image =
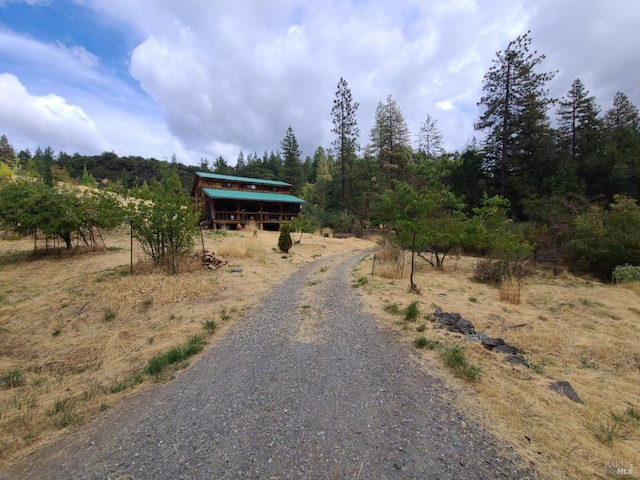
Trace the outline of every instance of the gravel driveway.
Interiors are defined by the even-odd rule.
[[[0,474],[0,478],[185,479],[462,479],[528,478],[508,446],[501,445],[488,433],[441,398],[448,393],[442,383],[420,371],[410,357],[415,354],[410,347],[402,345],[389,333],[378,329],[371,316],[363,311],[358,289],[352,288],[349,276],[354,263],[365,254],[360,252],[330,257],[308,264],[265,297],[264,301],[228,330],[199,362],[170,383],[142,392],[91,424],[27,459],[25,463]]]

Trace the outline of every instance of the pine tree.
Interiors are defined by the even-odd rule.
[[[14,169],[16,161],[16,156],[15,151],[13,147],[9,142],[7,137],[3,134],[0,138],[0,161]]]
[[[427,158],[434,158],[444,154],[444,149],[442,146],[443,137],[437,125],[437,121],[428,114],[426,118],[421,124],[418,139],[419,151],[423,151]]]
[[[390,179],[402,178],[404,168],[408,163],[411,151],[410,144],[410,134],[408,126],[395,100],[389,94],[386,103],[379,102],[375,113],[375,121],[370,133],[371,147],[371,153],[378,159],[379,165]]]
[[[560,100],[558,111],[558,135],[560,148],[567,160],[562,164],[556,182],[562,177],[563,190],[569,191],[572,185],[574,193],[581,193],[577,190],[583,190],[578,185],[578,180],[585,180],[589,181],[595,165],[598,163],[599,151],[602,147],[602,141],[600,132],[601,122],[598,117],[599,111],[595,98],[588,93],[580,79],[575,79],[566,97]],[[557,193],[566,193],[566,191],[561,191]]]
[[[304,183],[304,173],[303,166],[301,162],[301,152],[296,138],[291,126],[289,126],[286,132],[285,138],[281,142],[282,153],[284,158],[282,167],[280,173],[280,177],[285,181],[293,185],[294,193],[298,193]]]
[[[331,114],[333,118],[333,127],[331,131],[337,135],[332,144],[334,146],[338,163],[340,167],[340,188],[339,192],[340,204],[345,207],[349,208],[348,202],[350,186],[352,179],[352,168],[358,147],[357,142],[359,134],[356,116],[359,104],[353,101],[350,89],[348,88],[346,80],[341,77],[338,84]]]
[[[512,176],[526,175],[527,171],[536,167],[535,163],[542,160],[541,144],[536,142],[550,133],[547,110],[553,100],[548,97],[548,91],[545,86],[554,76],[555,72],[537,73],[536,69],[544,59],[544,55],[529,51],[531,40],[528,32],[510,42],[506,50],[497,53],[492,66],[484,77],[483,86],[484,94],[478,105],[484,109],[475,129],[488,131],[484,146],[486,158],[486,166],[497,180],[500,195],[504,197],[507,192],[507,181]]]
[[[41,164],[42,172],[42,176],[43,180],[47,186],[54,186],[54,178],[52,170],[54,155],[53,150],[48,146],[42,153],[42,160]]]

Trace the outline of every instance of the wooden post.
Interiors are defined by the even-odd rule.
[[[132,276],[133,272],[133,231],[132,222],[130,225],[130,273]]]

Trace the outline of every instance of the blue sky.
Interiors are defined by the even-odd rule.
[[[165,0],[0,0],[0,133],[6,134],[16,149],[51,146],[54,150],[93,155],[108,150],[121,154],[169,159],[174,153],[184,163],[198,164],[201,158],[212,160],[222,154],[232,165],[241,149],[245,153],[277,150],[289,124],[293,129],[305,155],[312,155],[317,146],[329,147],[332,141],[330,112],[338,79],[344,76],[359,106],[360,145],[367,144],[377,104],[391,94],[398,103],[415,139],[421,122],[429,115],[437,121],[448,150],[460,149],[481,133],[473,131],[484,76],[497,52],[518,35],[530,29],[534,47],[547,57],[541,68],[560,72],[549,86],[552,96],[563,97],[575,78],[580,78],[605,112],[617,90],[626,94],[636,105],[640,105],[640,3],[623,0],[394,0],[275,0],[271,1]]]

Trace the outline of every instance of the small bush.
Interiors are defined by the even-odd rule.
[[[612,278],[616,283],[635,282],[640,282],[640,266],[635,266],[626,264],[624,265],[616,266],[612,274]]]
[[[405,321],[410,322],[414,322],[418,318],[419,312],[418,302],[414,301],[409,305],[405,308],[404,315],[404,317]]]
[[[288,253],[293,244],[293,241],[291,235],[290,229],[290,225],[284,222],[280,227],[280,232],[278,240],[278,247],[280,251],[284,253]]]
[[[426,329],[426,325],[422,324],[423,325],[420,325],[415,329],[419,332],[424,332]]]

